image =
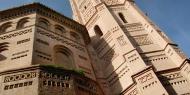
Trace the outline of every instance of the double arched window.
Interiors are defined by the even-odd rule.
[[[29,21],[29,17],[25,17],[27,18],[23,18],[18,21],[17,26],[16,28],[19,29],[23,28],[27,26],[28,26]]]
[[[4,23],[4,24],[0,26],[0,31],[1,33],[11,31],[12,27],[12,22],[6,22],[8,23]]]
[[[50,25],[49,21],[43,18],[39,18],[39,23],[38,23],[40,27],[47,29],[48,29]]]
[[[98,25],[95,25],[94,29],[96,36],[100,37],[103,36],[103,32],[102,31]]]
[[[120,18],[123,22],[124,23],[128,23],[125,17],[122,13],[118,13],[118,14]]]
[[[72,52],[67,48],[64,46],[60,45],[56,45],[54,48],[54,52],[55,50],[54,55],[54,60],[55,64],[58,64],[62,66],[66,69],[74,69],[75,67],[74,63],[73,56]]]

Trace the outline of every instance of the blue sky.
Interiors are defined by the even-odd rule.
[[[189,3],[190,5],[190,0],[136,0],[137,5],[145,12],[146,12],[153,22],[157,24],[174,42],[178,44],[181,49],[190,57],[190,18],[189,20],[190,14],[190,8]],[[71,9],[69,4],[69,0],[0,0],[0,10],[21,5],[28,3],[35,2],[40,2],[57,11],[63,14],[68,17],[73,17],[71,16],[72,14]]]

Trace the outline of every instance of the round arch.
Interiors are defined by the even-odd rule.
[[[58,33],[66,33],[66,29],[63,27],[59,25],[55,25],[54,28],[55,26],[55,32]]]
[[[54,47],[54,60],[55,64],[57,64],[65,68],[66,69],[74,69],[75,67],[73,55],[72,51],[66,47],[62,45],[57,45],[55,46]]]
[[[38,23],[40,27],[47,29],[51,28],[50,27],[50,23],[47,19],[43,18],[39,18],[39,19]]]
[[[12,22],[8,22],[3,24],[0,26],[0,31],[1,33],[11,31],[12,27]]]
[[[30,18],[29,17],[25,17],[25,18],[20,19],[17,24],[17,27],[15,28],[19,29],[23,28],[27,26],[27,22],[28,23]]]

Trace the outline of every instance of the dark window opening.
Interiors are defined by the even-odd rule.
[[[100,37],[103,36],[103,32],[102,31],[98,25],[97,24],[94,28],[95,34]]]
[[[118,14],[120,18],[124,23],[128,23],[123,14],[121,13]]]
[[[87,9],[86,5],[85,7],[84,5],[84,9]]]

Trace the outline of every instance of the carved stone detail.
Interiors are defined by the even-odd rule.
[[[39,75],[35,72],[29,72],[27,73],[19,74],[7,76],[4,77],[4,83],[16,81],[21,80],[29,79],[37,77]]]
[[[138,95],[139,94],[137,89],[135,87],[135,89],[131,91],[128,95]]]
[[[104,0],[107,5],[112,5],[121,4],[120,0]]]
[[[1,40],[9,39],[13,37],[16,37],[17,36],[26,34],[32,32],[32,29],[28,29],[26,30],[25,30],[13,33],[9,34],[7,34],[3,36],[0,37]]]
[[[125,46],[127,43],[125,40],[123,35],[117,38],[118,43],[122,46]]]
[[[55,40],[60,41],[63,43],[73,47],[81,51],[85,52],[85,49],[84,48],[77,45],[73,43],[70,43],[72,42],[65,40],[67,39],[63,39],[59,37],[44,31],[38,29],[37,32],[40,34],[48,37]]]
[[[138,80],[140,83],[144,83],[148,81],[149,80],[153,79],[153,75],[150,73],[149,73],[145,75],[138,79]]]
[[[141,36],[137,36],[133,37],[136,42],[138,46],[147,45],[153,44],[153,41],[147,36],[149,35],[139,35]]]

